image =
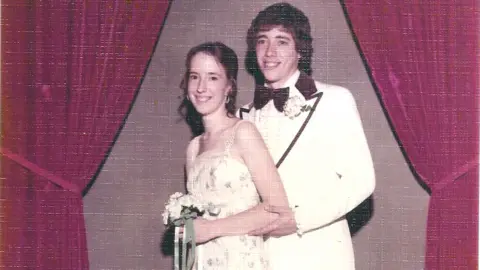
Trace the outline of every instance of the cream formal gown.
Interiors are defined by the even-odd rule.
[[[248,169],[243,162],[231,156],[230,149],[233,143],[236,130],[241,120],[226,134],[227,138],[223,151],[216,150],[206,151],[195,157],[191,162],[190,168],[187,168],[188,172],[187,188],[188,192],[197,196],[203,200],[211,203],[220,208],[220,213],[216,216],[205,214],[204,218],[209,219],[223,218],[247,210],[259,204],[260,198]],[[193,269],[223,270],[248,269],[264,270],[268,268],[268,262],[264,248],[264,242],[262,237],[244,235],[236,236],[220,237],[198,246],[197,253],[197,261]],[[192,142],[196,146],[192,148],[199,150],[199,137],[195,137]]]

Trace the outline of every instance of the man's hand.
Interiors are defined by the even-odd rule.
[[[265,211],[278,214],[278,218],[262,228],[249,232],[249,235],[257,236],[261,236],[263,235],[273,237],[279,237],[289,235],[294,233],[297,231],[297,227],[293,211],[288,207],[270,206],[266,206]]]

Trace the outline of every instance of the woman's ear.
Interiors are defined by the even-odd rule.
[[[236,83],[235,79],[230,79],[229,82],[229,87],[230,85],[229,92],[232,92],[234,87],[236,87]]]
[[[232,93],[233,89],[233,83],[230,79],[227,89],[226,94],[226,96],[228,96]]]

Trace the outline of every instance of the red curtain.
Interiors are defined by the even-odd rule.
[[[478,42],[478,5],[476,0],[440,1],[409,1],[345,0],[343,4],[352,30],[364,57],[372,79],[400,142],[417,175],[431,190],[428,218],[426,248],[426,269],[477,269],[478,217],[478,119]]]
[[[151,57],[169,6],[168,0],[135,1],[38,1],[17,0],[2,2],[2,157],[1,224],[2,244],[0,269],[89,269],[82,201],[82,192],[95,176],[109,151],[132,105]]]

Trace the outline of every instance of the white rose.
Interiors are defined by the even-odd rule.
[[[166,207],[168,213],[171,218],[175,219],[179,218],[181,213],[182,207],[182,205],[178,202],[180,201],[171,201]]]
[[[191,195],[185,195],[181,197],[177,200],[179,200],[179,204],[180,204],[184,206],[188,206],[187,207],[191,205],[192,205],[193,202],[192,197]]]
[[[213,204],[211,203],[206,206],[206,210],[212,215],[215,216],[219,215],[219,214],[221,211],[221,209]]]
[[[289,98],[284,107],[284,114],[289,117],[292,118],[299,115],[301,112],[301,108],[302,110],[303,103],[300,97],[296,96],[292,96],[294,97]]]
[[[206,205],[205,202],[196,197],[194,197],[194,200],[193,205],[199,209],[200,211],[204,211],[206,209]]]

